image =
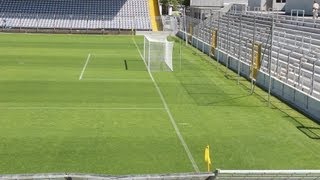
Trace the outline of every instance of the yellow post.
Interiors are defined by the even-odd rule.
[[[217,47],[218,42],[217,39],[217,30],[213,30],[211,40],[212,40],[211,47],[211,54],[214,55],[215,55],[215,50]]]
[[[260,43],[256,43],[254,44],[253,45],[253,51],[252,64],[250,77],[255,80],[256,80],[259,71],[261,66],[261,59],[262,49],[262,45]]]
[[[211,160],[210,157],[210,152],[209,145],[207,145],[205,149],[204,157],[205,155],[204,159],[207,164],[207,169],[209,173],[210,171]]]

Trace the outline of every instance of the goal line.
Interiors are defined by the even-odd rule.
[[[46,106],[48,107],[40,106],[33,106],[35,107],[27,106],[17,106],[15,107],[0,107],[1,110],[40,110],[44,109],[53,110],[165,110],[165,108],[161,107],[140,107],[80,107],[82,106],[76,107],[77,106],[73,107],[53,106]]]

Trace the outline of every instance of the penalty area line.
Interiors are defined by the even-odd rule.
[[[105,78],[84,78],[81,80],[96,81],[112,81],[110,82],[119,81],[127,81],[131,82],[129,81],[136,82],[151,82],[150,79],[142,79],[136,78],[138,79],[132,79],[134,78],[130,79],[129,78],[127,79],[115,79],[109,78],[111,79]]]
[[[85,71],[86,68],[91,56],[91,54],[89,53],[86,60],[85,64],[79,77],[79,80],[81,80]]]
[[[111,108],[105,107],[61,107],[50,106],[44,107],[38,107],[34,106],[36,107],[0,107],[0,109],[5,110],[39,110],[43,109],[52,110],[165,110],[164,108],[160,108],[156,107],[155,108],[139,107],[109,107]]]
[[[147,69],[150,77],[161,99],[163,105],[168,115],[172,125],[173,126],[178,137],[181,143],[184,148],[187,155],[194,169],[198,174],[200,171],[191,153],[189,148],[184,139],[172,115],[165,99],[158,85],[154,79],[153,75],[151,73],[148,68]],[[147,67],[147,65],[145,61],[144,60],[142,53],[141,53],[137,44],[134,38],[132,38],[132,40],[138,51],[142,60],[143,60],[146,66]]]

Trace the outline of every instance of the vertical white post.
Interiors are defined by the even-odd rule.
[[[219,45],[220,41],[219,34],[220,36],[220,29],[221,31],[220,26],[220,12],[219,10],[218,19],[218,28],[216,36],[217,36],[217,58],[216,56],[217,64],[217,68],[218,68],[220,53],[220,49]]]
[[[252,42],[252,46],[251,51],[252,49],[251,55],[251,59],[250,72],[252,77],[250,77],[251,79],[251,94],[255,93],[254,92],[254,86],[253,71],[253,64],[254,58],[253,60],[254,54],[254,47],[256,40],[255,41],[256,32],[257,28],[256,30],[256,15],[254,15],[254,29]]]
[[[149,42],[148,53],[148,71],[150,71],[150,67],[151,65],[150,66],[151,56],[150,58],[151,51],[150,53],[151,49],[151,44],[149,40],[148,44]]]
[[[268,104],[269,108],[271,104],[270,100],[271,101],[270,99],[271,93],[271,79],[272,81],[271,75],[271,71],[272,55],[273,40],[274,32],[274,27],[275,25],[274,20],[274,16],[273,14],[272,19],[271,35],[271,43],[269,53],[269,61],[268,65],[269,71],[268,69],[269,73],[269,78],[268,93]]]
[[[182,44],[181,40],[180,38],[180,43],[179,52],[180,66],[180,71],[181,73],[182,59],[182,46],[181,48]]]
[[[144,57],[143,55],[144,58],[145,63],[146,61],[146,37],[144,37]]]
[[[240,14],[239,31],[239,43],[238,56],[239,60],[238,58],[238,74],[237,83],[239,86],[240,82],[240,73],[241,67],[240,69],[241,63],[240,65],[241,61],[240,63],[241,59],[241,55],[242,45],[241,47],[242,41],[242,14]]]
[[[160,15],[162,15],[162,3],[159,3],[159,7]]]
[[[186,47],[188,44],[188,40],[187,27],[187,20],[186,11],[186,7],[184,7],[184,17],[185,25],[184,23],[185,31],[185,35]]]
[[[173,5],[171,4],[169,4],[168,9],[168,15],[171,16],[172,14]]]

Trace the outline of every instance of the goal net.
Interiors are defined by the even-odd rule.
[[[173,71],[172,52],[173,54],[173,42],[168,41],[166,36],[159,36],[152,35],[148,36],[144,36],[144,60],[149,71]]]

